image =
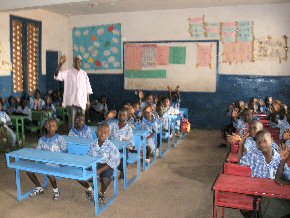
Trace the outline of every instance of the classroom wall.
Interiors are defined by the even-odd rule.
[[[258,38],[270,35],[274,37],[280,37],[284,34],[290,36],[290,18],[289,14],[290,8],[290,4],[258,5],[231,7],[203,8],[177,10],[153,11],[92,15],[75,16],[69,17],[68,24],[68,29],[72,29],[73,27],[97,25],[115,23],[121,23],[122,27],[122,31],[123,41],[175,40],[184,40],[191,39],[188,29],[187,17],[196,17],[205,15],[205,20],[209,22],[246,21],[250,20],[254,21],[254,36]],[[290,87],[290,59],[285,63],[279,64],[278,61],[257,61],[254,63],[226,65],[220,63],[217,79],[217,89],[215,93],[203,92],[181,92],[182,106],[189,108],[189,117],[192,124],[193,128],[208,129],[218,129],[230,121],[226,117],[226,109],[228,104],[238,99],[248,100],[252,96],[264,97],[270,95],[283,101],[289,105],[290,103],[290,94],[288,91]],[[137,100],[137,97],[133,91],[124,90],[124,79],[123,74],[112,75],[104,74],[89,74],[94,93],[94,97],[104,94],[108,96],[110,100],[109,106],[118,108],[127,102],[133,102]],[[72,47],[72,40],[71,31],[68,31],[68,48]],[[70,65],[72,62],[72,50],[68,49],[68,54]],[[166,94],[166,92],[153,92],[156,94]]]
[[[2,50],[1,57],[5,60],[10,61],[10,15],[13,15],[25,18],[36,20],[42,22],[42,70],[40,80],[40,87],[43,93],[46,91],[46,51],[49,50],[60,51],[66,53],[68,49],[67,46],[67,17],[39,9],[33,9],[35,10],[13,11],[9,12],[5,12],[0,13],[0,25],[1,29],[0,34],[0,43],[1,41],[3,52]],[[5,96],[9,96],[12,92],[12,84],[11,72],[8,70],[4,70],[0,72],[0,94]]]

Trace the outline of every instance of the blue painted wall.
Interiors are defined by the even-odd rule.
[[[217,88],[216,93],[197,93],[187,92],[181,93],[182,107],[187,107],[189,110],[189,118],[193,128],[206,129],[219,129],[230,121],[226,116],[227,105],[239,99],[242,99],[248,101],[251,96],[265,97],[270,95],[280,100],[290,106],[290,77],[272,77],[250,76],[222,75],[218,75]],[[124,90],[124,79],[123,75],[89,75],[90,80],[94,93],[93,97],[97,97],[103,94],[109,97],[109,108],[119,108],[127,102],[135,103],[139,97],[135,95],[133,91]],[[151,92],[157,95],[167,95],[167,92]]]

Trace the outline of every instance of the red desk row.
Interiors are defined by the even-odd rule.
[[[228,193],[229,195],[232,193],[241,194],[240,196],[245,198],[246,195],[259,196],[265,196],[273,198],[279,198],[290,199],[290,186],[286,185],[281,186],[281,185],[276,184],[274,180],[270,179],[255,178],[251,177],[236,176],[232,175],[220,174],[213,187],[214,192],[215,190],[214,207],[214,217],[217,217],[217,207],[222,206],[235,208],[235,205],[231,206],[230,204],[226,205],[218,205],[219,197],[223,197],[223,193]],[[243,199],[239,198],[237,203],[241,203]],[[236,202],[232,202],[233,205]],[[244,199],[247,200],[249,199]]]

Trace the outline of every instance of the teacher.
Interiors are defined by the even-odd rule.
[[[59,65],[57,67],[55,74],[55,79],[60,81],[64,81],[64,88],[63,101],[62,106],[67,108],[68,116],[68,126],[70,130],[74,125],[74,119],[77,112],[81,112],[85,115],[85,110],[90,107],[90,102],[89,95],[93,93],[92,90],[87,73],[81,69],[82,65],[82,57],[78,55],[78,56],[74,57],[73,69],[69,69],[64,71],[59,70],[66,61],[65,54],[60,57]]]

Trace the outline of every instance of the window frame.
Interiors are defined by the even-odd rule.
[[[37,88],[41,89],[40,88],[41,79],[42,71],[42,22],[40,21],[35,20],[21,17],[13,15],[10,15],[10,59],[12,64],[11,77],[11,94],[14,95],[20,95],[24,93],[29,94],[28,79],[28,27],[27,29],[28,24],[34,24],[38,26],[39,27],[38,54],[38,77],[39,83]],[[23,31],[24,43],[24,49],[26,57],[27,57],[25,63],[25,71],[23,76],[24,80],[24,83],[23,92],[15,92],[14,87],[14,72],[13,67],[14,69],[13,62],[13,21],[16,20],[22,22],[24,26],[25,31]]]

